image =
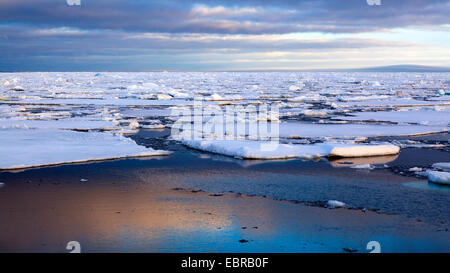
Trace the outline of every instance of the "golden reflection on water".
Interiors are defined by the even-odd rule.
[[[379,156],[368,157],[350,158],[329,159],[330,164],[334,167],[350,167],[358,165],[368,164],[377,165],[386,164],[395,160],[398,158],[398,153],[397,155]]]
[[[0,248],[27,250],[31,250],[48,246],[48,251],[55,251],[55,247],[61,247],[64,242],[87,236],[93,238],[84,238],[93,241],[109,241],[111,245],[120,237],[126,235],[150,240],[161,232],[173,231],[180,232],[186,232],[224,228],[230,225],[232,221],[226,216],[232,214],[232,208],[224,202],[220,206],[196,198],[195,194],[191,196],[174,191],[155,191],[144,186],[117,186],[97,185],[92,183],[83,185],[69,185],[65,184],[57,185],[48,184],[39,186],[33,185],[24,190],[22,187],[12,188],[0,195],[0,229],[3,233],[0,237]]]

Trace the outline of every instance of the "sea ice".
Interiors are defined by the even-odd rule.
[[[93,72],[55,73],[0,73],[0,138],[6,138],[1,147],[10,145],[9,151],[16,159],[13,164],[34,163],[7,131],[13,130],[28,135],[30,144],[43,140],[40,133],[49,132],[56,136],[68,136],[60,144],[70,150],[70,130],[85,131],[86,142],[93,141],[93,145],[99,141],[99,131],[114,143],[120,135],[134,134],[140,129],[170,128],[179,116],[177,110],[191,109],[194,104],[193,98],[203,97],[203,105],[212,105],[224,108],[228,105],[248,106],[265,104],[278,106],[280,115],[270,115],[266,120],[280,125],[280,141],[287,143],[270,152],[262,152],[260,143],[253,143],[242,140],[226,143],[224,147],[217,143],[190,143],[203,149],[239,157],[248,156],[258,158],[314,157],[333,155],[340,156],[375,155],[398,152],[398,148],[388,147],[368,148],[344,151],[331,142],[355,143],[368,137],[381,136],[405,136],[448,131],[449,120],[450,96],[436,94],[436,90],[449,90],[449,73],[313,73],[291,72],[255,73],[210,72],[206,73],[182,72],[165,73],[153,72],[133,72],[127,73],[105,72],[98,76]],[[446,148],[447,144],[419,143],[399,143],[399,145],[417,145],[428,148],[433,147]],[[60,160],[58,152],[51,149],[57,156],[33,152],[33,157],[49,156],[43,161]],[[110,156],[110,147],[102,146],[104,151],[95,151],[95,157]],[[130,142],[131,155],[140,146]],[[373,164],[369,161],[355,161],[353,165]],[[318,141],[327,143],[322,144],[302,145]],[[247,139],[245,135],[240,135],[235,139]],[[392,140],[390,144],[396,144],[398,140]],[[86,136],[94,135],[91,141]],[[17,147],[19,153],[13,153]]]
[[[169,151],[156,150],[137,145],[134,141],[126,137],[116,136],[109,133],[91,132],[87,133],[63,130],[48,130],[44,129],[34,130],[12,129],[0,130],[0,151],[1,156],[0,169],[16,169],[68,163],[78,163],[82,162],[137,157],[168,155]]]
[[[279,144],[270,142],[258,141],[236,140],[182,140],[182,143],[189,147],[196,149],[229,156],[250,159],[266,159],[299,158],[313,158],[329,156],[340,157],[361,157],[368,156],[389,155],[399,153],[400,148],[396,146],[387,144],[385,145],[365,145],[343,144],[329,144],[325,143],[308,145],[284,144]]]
[[[327,207],[330,208],[341,208],[346,206],[346,204],[340,201],[334,200],[329,200],[327,203]]]
[[[164,94],[158,94],[157,97],[158,100],[172,100],[173,98],[172,96]]]
[[[438,169],[443,171],[450,172],[450,162],[443,162],[439,163],[435,163],[431,166],[435,169]]]
[[[429,181],[433,183],[446,185],[450,185],[450,172],[448,172],[432,171],[428,170],[427,172],[428,178]]]
[[[389,155],[398,154],[400,151],[400,147],[389,144],[384,145],[346,145],[340,146],[342,145],[337,145],[330,151],[329,156],[344,157],[359,157],[372,156]]]
[[[352,116],[340,117],[338,119],[347,120],[370,121],[376,121],[393,122],[401,124],[412,124],[435,125],[448,127],[450,123],[450,106],[442,109],[438,109],[402,111],[389,111],[367,112],[361,112],[352,114]]]

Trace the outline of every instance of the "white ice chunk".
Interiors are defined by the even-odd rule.
[[[206,100],[213,101],[220,101],[224,100],[224,98],[216,93],[215,93],[210,96],[211,97],[206,98]]]
[[[138,129],[140,126],[138,121],[134,121],[130,122],[129,126],[128,126],[130,130]]]
[[[345,207],[346,205],[346,204],[340,201],[334,200],[329,200],[327,203],[327,207],[330,208],[338,208]]]
[[[173,99],[173,97],[169,95],[163,94],[159,94],[156,96],[158,100],[169,100]]]
[[[413,172],[422,172],[423,169],[419,167],[411,167],[413,168],[409,168],[408,171]]]
[[[302,89],[303,87],[304,86],[299,87],[301,86],[292,85],[287,88],[291,91],[297,91]]]
[[[446,185],[450,185],[450,172],[446,172],[432,171],[428,170],[430,171],[427,171],[428,176],[428,180],[433,183]]]

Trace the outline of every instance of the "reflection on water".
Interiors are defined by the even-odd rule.
[[[419,182],[412,182],[404,183],[403,185],[410,187],[421,189],[430,190],[436,190],[441,191],[450,192],[450,186],[434,184],[435,183],[430,183],[425,181],[421,181]]]
[[[380,156],[366,157],[352,158],[348,158],[330,159],[330,164],[334,167],[350,167],[358,165],[366,164],[379,165],[386,164],[395,160],[398,158],[398,155],[390,155],[386,156]]]
[[[190,154],[176,154],[165,158],[145,160],[125,160],[99,163],[71,165],[30,170],[17,173],[0,173],[0,181],[7,183],[0,191],[0,252],[66,252],[66,244],[70,241],[79,241],[84,252],[110,251],[115,252],[341,252],[344,247],[366,252],[365,247],[368,241],[379,240],[384,251],[403,251],[408,252],[447,251],[450,240],[448,233],[436,231],[436,227],[404,217],[343,209],[332,210],[318,207],[312,207],[260,197],[247,197],[225,191],[233,185],[254,193],[259,189],[268,189],[263,182],[267,181],[273,189],[281,189],[283,184],[290,183],[289,190],[295,189],[295,185],[309,197],[326,196],[331,193],[340,199],[347,195],[357,200],[364,191],[382,196],[389,190],[398,202],[397,195],[404,195],[400,188],[407,189],[399,183],[399,188],[395,187],[392,181],[385,182],[386,175],[367,174],[372,180],[349,178],[347,172],[355,173],[352,169],[335,169],[332,174],[341,174],[341,178],[324,175],[334,170],[325,162],[304,162],[300,160],[266,163],[244,167],[233,162],[224,162],[209,158],[199,158]],[[189,190],[172,190],[176,187],[187,189],[195,184],[204,188],[225,185],[223,196],[210,196],[210,192],[193,192]],[[239,239],[247,239],[249,243],[240,243]],[[80,182],[81,177],[89,180],[84,183]],[[390,203],[385,197],[383,203]]]

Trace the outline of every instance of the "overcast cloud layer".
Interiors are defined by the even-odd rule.
[[[0,70],[8,71],[27,70],[175,70],[293,69],[365,67],[372,66],[411,63],[427,65],[450,66],[450,1],[424,0],[382,0],[382,6],[369,6],[365,0],[348,0],[344,1],[328,0],[292,0],[204,1],[172,0],[166,1],[122,0],[81,0],[81,6],[68,6],[65,0],[0,0]]]

